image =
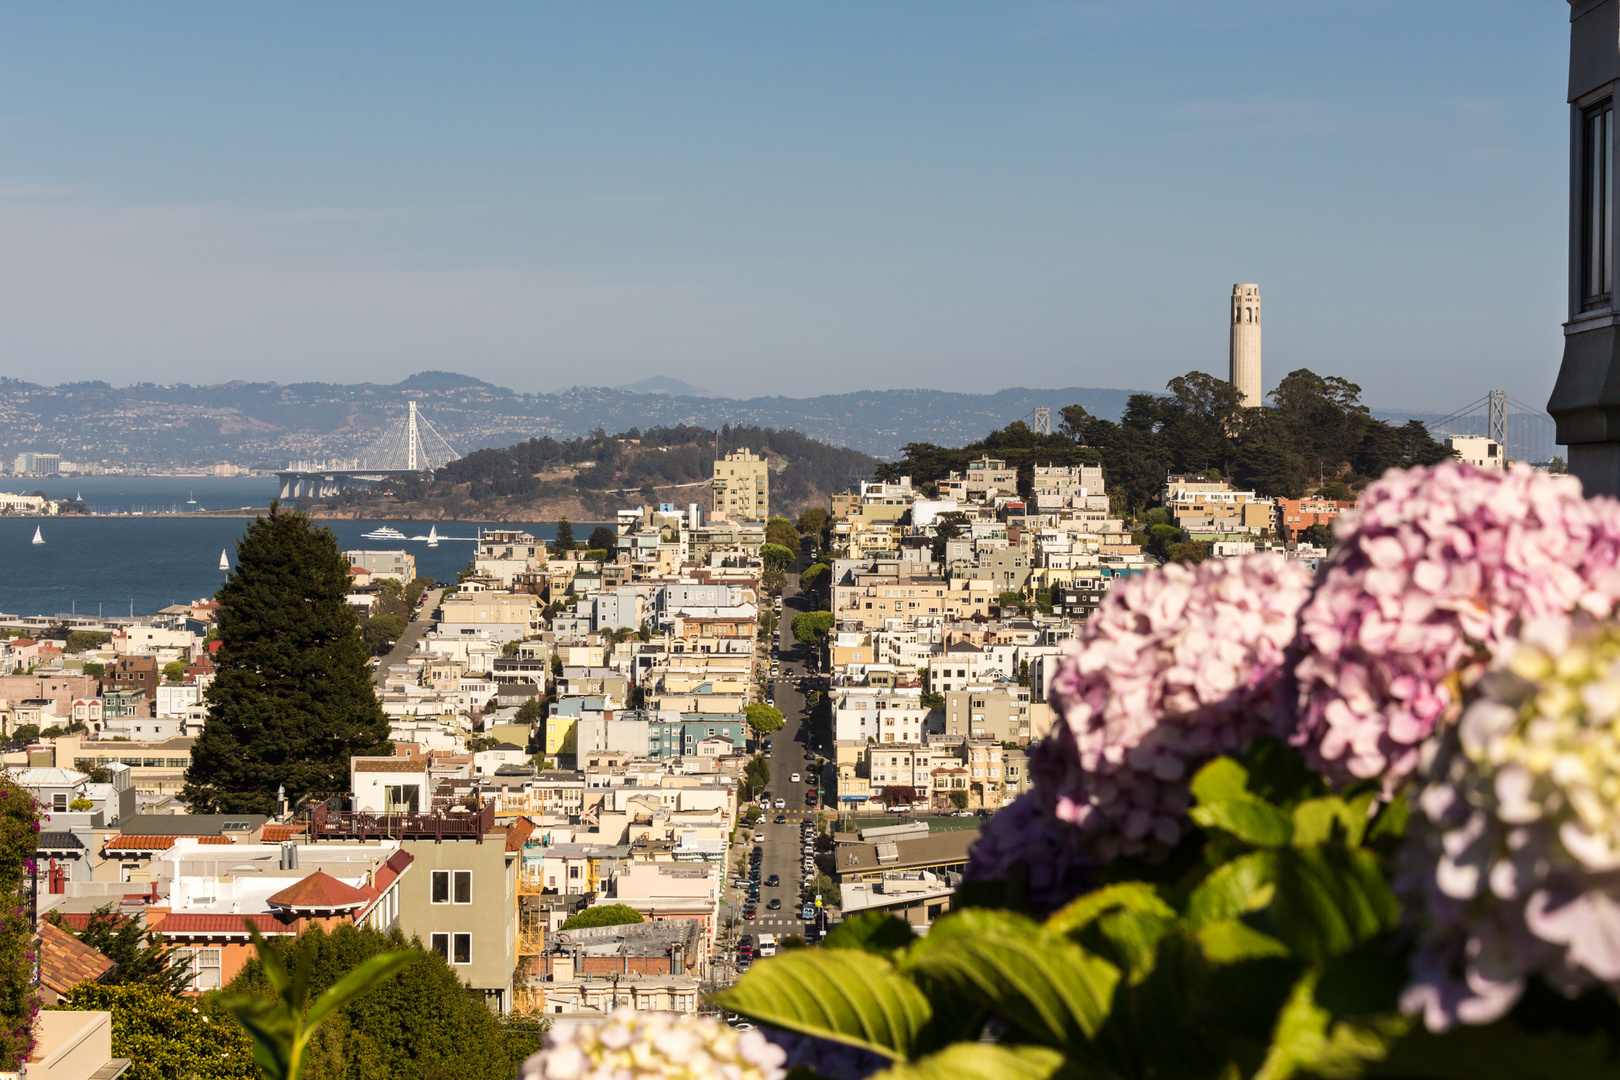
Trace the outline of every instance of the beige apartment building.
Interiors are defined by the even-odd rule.
[[[952,741],[965,738],[994,740],[1000,743],[1027,744],[1032,737],[1030,689],[1013,685],[992,687],[977,685],[946,693],[945,736]]]
[[[501,642],[515,641],[543,629],[540,598],[533,595],[498,592],[480,592],[446,598],[441,603],[440,634],[448,636],[486,634],[490,640]]]
[[[713,516],[718,520],[728,520],[762,522],[768,520],[769,463],[745,447],[713,462]]]

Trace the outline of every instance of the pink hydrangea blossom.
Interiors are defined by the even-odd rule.
[[[1076,828],[1087,853],[1104,861],[1120,854],[1155,855],[1175,845],[1183,834],[1191,773],[1214,756],[1239,751],[1257,734],[1279,730],[1291,712],[1291,699],[1281,692],[1300,608],[1309,596],[1314,579],[1305,567],[1271,552],[1226,560],[1210,560],[1191,568],[1175,564],[1119,583],[1089,621],[1055,676],[1051,695],[1061,714],[1034,764],[1050,814]]]
[[[1336,781],[1382,776],[1392,787],[1416,768],[1419,748],[1438,725],[1456,716],[1460,686],[1470,682],[1523,621],[1579,608],[1606,617],[1620,598],[1620,505],[1611,499],[1584,499],[1577,480],[1522,467],[1491,471],[1451,461],[1433,467],[1389,472],[1365,491],[1358,512],[1337,523],[1338,541],[1316,594],[1300,614],[1299,724],[1292,741],[1304,749],[1311,764]]]

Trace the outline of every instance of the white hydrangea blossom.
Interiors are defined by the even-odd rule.
[[[1479,683],[1479,693],[1454,730],[1432,746],[1397,885],[1419,914],[1421,940],[1403,1007],[1423,1014],[1429,1028],[1440,1031],[1455,1023],[1489,1023],[1512,1008],[1532,974],[1567,992],[1603,984],[1620,991],[1620,628],[1580,617],[1541,619],[1524,628],[1519,644]]]
[[[518,1080],[783,1080],[785,1052],[769,1043],[759,1031],[738,1032],[715,1018],[640,1011],[621,1006],[601,1024],[559,1023],[546,1035],[544,1048],[524,1062]]]

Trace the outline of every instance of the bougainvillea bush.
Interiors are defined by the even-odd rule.
[[[764,960],[716,1000],[760,1026],[798,1076],[912,1078],[1153,1078],[1423,1077],[1477,1080],[1620,1076],[1620,503],[1582,497],[1577,481],[1520,468],[1494,472],[1451,463],[1386,475],[1337,526],[1334,553],[1314,575],[1274,554],[1153,572],[1115,589],[1074,643],[1052,688],[1057,724],[1031,755],[1035,786],[981,829],[952,909],[920,937],[892,915],[868,914],[845,921],[819,947]],[[698,1035],[660,1051],[661,1028],[617,1075],[681,1076]],[[594,1075],[573,1052],[532,1060],[529,1076],[562,1080]]]

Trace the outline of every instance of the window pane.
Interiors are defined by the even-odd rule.
[[[449,959],[449,934],[436,933],[431,935],[431,948],[440,956],[448,961]]]
[[[471,904],[471,871],[455,871],[455,904]]]
[[[431,903],[440,904],[449,902],[450,876],[448,871],[433,871],[431,875]]]
[[[1613,187],[1611,171],[1613,156],[1613,109],[1605,109],[1602,114],[1603,137],[1601,171],[1603,175],[1602,198],[1603,207],[1602,222],[1601,291],[1608,294],[1612,287],[1612,246],[1613,240],[1612,217]]]
[[[458,964],[470,964],[470,934],[464,933],[454,934],[454,954],[453,963]]]

